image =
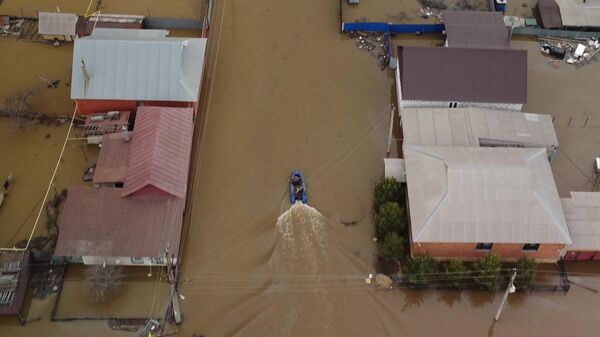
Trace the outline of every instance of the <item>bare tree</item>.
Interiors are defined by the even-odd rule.
[[[84,286],[90,295],[93,302],[101,302],[114,295],[119,292],[124,276],[124,269],[122,266],[114,265],[94,265],[86,268],[85,273],[85,282]]]
[[[31,88],[15,92],[6,97],[4,102],[4,106],[0,111],[0,115],[14,119],[16,121],[19,128],[23,127],[27,123],[36,122],[42,115],[40,111],[34,108],[31,102],[32,98],[39,93],[39,89]]]

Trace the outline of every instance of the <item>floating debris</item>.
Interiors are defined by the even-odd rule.
[[[376,58],[378,66],[382,71],[389,64],[388,45],[387,33],[377,32],[372,32],[354,31],[350,33],[350,37],[356,39],[356,47],[367,52],[370,52],[372,56]]]
[[[9,37],[19,37],[23,28],[25,24],[25,19],[21,19],[8,16],[4,16],[0,15],[0,36]]]
[[[566,59],[566,64],[572,64],[579,68],[593,60],[600,51],[600,41],[596,38],[586,39],[546,38],[540,37],[541,43],[541,51],[559,60]],[[551,67],[558,68],[557,64],[552,62]]]

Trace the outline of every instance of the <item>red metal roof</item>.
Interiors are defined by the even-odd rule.
[[[174,255],[178,253],[185,203],[185,199],[168,196],[157,198],[121,198],[121,188],[95,188],[79,186],[70,187],[60,224],[60,229],[55,252],[56,256],[88,256],[111,257],[157,257],[163,255],[167,246]]]
[[[103,136],[102,146],[96,166],[93,181],[95,184],[106,183],[123,183],[127,175],[127,166],[131,141],[128,142],[124,140],[123,133],[119,133],[107,134]],[[134,133],[130,133],[130,137],[132,137]]]
[[[193,108],[153,107],[147,106],[138,108],[134,128],[135,134],[132,138],[127,173],[124,184],[122,196],[128,196],[134,193],[157,189],[171,195],[185,199],[186,193],[193,133]]]

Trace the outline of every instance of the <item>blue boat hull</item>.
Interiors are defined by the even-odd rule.
[[[289,180],[290,194],[290,202],[293,204],[299,201],[306,204],[307,202],[307,198],[305,181],[304,177],[302,173],[298,171],[295,171],[291,173]],[[300,181],[299,186],[301,186],[301,192],[297,193],[296,191],[296,187],[293,183],[294,177],[299,177]]]

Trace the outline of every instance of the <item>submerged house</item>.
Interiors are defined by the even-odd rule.
[[[442,15],[445,27],[446,38],[445,47],[456,48],[506,49],[510,49],[510,41],[508,31],[505,25],[502,12],[443,10]]]
[[[42,12],[38,12],[38,32],[44,39],[48,40],[71,41],[75,40],[77,23],[79,18],[76,14],[68,13]]]
[[[525,50],[500,49],[419,47],[402,46],[398,47],[398,65],[396,69],[396,84],[398,108],[434,107],[439,108],[479,107],[506,110],[520,111],[527,100],[527,55]]]
[[[524,147],[546,148],[549,158],[553,157],[559,145],[552,119],[550,115],[537,114],[481,108],[468,107],[469,108],[410,108],[402,109],[400,113],[403,139],[403,144],[410,145],[439,146],[499,147]]]
[[[559,13],[562,26],[570,28],[600,28],[600,0],[554,0],[558,8],[558,15]],[[550,4],[542,2],[546,6],[538,7],[543,20],[544,15],[550,15],[555,16],[557,11],[548,5]],[[544,26],[546,25],[546,21],[544,21]]]
[[[77,39],[74,45],[71,86],[71,98],[76,101],[79,113],[84,114],[100,113],[114,110],[135,112],[138,106],[196,107],[202,80],[206,43],[206,38],[169,38],[166,30],[114,29],[96,28],[90,36]]]
[[[439,147],[403,145],[408,195],[411,254],[427,253],[440,260],[454,258],[472,260],[494,251],[505,261],[513,261],[524,256],[543,262],[555,262],[563,256],[567,248],[572,242],[545,149],[540,148]]]
[[[571,197],[567,198],[561,199],[568,227],[573,243],[568,247],[564,260],[571,261],[600,261],[600,192],[571,192]]]
[[[70,187],[59,226],[55,255],[64,257],[71,262],[89,264],[150,265],[163,265],[168,262],[164,259],[166,251],[177,260],[185,205],[193,131],[193,108],[152,107],[145,106],[138,109],[133,132],[126,137],[119,133],[105,135],[105,144],[102,148],[94,179],[96,187]]]

